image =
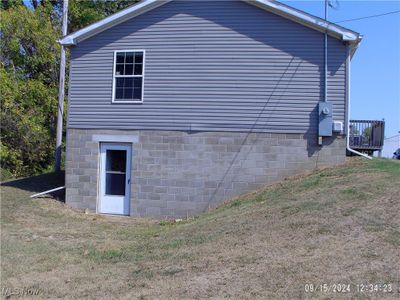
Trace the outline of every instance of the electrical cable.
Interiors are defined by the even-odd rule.
[[[373,18],[377,17],[384,16],[392,14],[400,13],[400,10],[396,10],[398,11],[394,11],[381,14],[374,15],[362,17],[358,18],[350,19],[339,21],[334,21],[331,23],[340,23],[354,21],[365,19]]]

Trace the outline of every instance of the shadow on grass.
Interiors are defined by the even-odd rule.
[[[33,194],[42,192],[59,187],[65,185],[65,171],[59,172],[53,172],[31,177],[13,180],[1,183],[1,186],[12,187],[30,192]],[[65,189],[60,191],[56,191],[50,195],[54,197],[59,200],[64,202],[65,196]]]

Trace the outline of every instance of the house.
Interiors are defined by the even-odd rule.
[[[389,158],[395,158],[395,151],[396,153],[399,148],[400,150],[400,134],[398,134],[384,139],[384,142],[382,152],[382,157]]]
[[[70,48],[70,55],[66,163],[66,203],[73,207],[89,209],[101,213],[162,218],[177,218],[202,212],[230,198],[319,166],[331,166],[343,163],[345,159],[349,85],[350,60],[362,37],[357,33],[277,2],[265,0],[193,1],[165,1],[146,0],[67,36],[60,43]],[[325,73],[325,48],[327,68]]]

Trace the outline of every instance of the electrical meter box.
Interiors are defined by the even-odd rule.
[[[332,135],[333,120],[332,115],[332,103],[328,102],[319,102],[319,136],[327,137]]]

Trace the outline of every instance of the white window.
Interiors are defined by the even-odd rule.
[[[124,50],[122,51],[115,51],[114,56],[113,93],[112,102],[125,103],[143,103],[144,72],[145,52],[144,50]]]

